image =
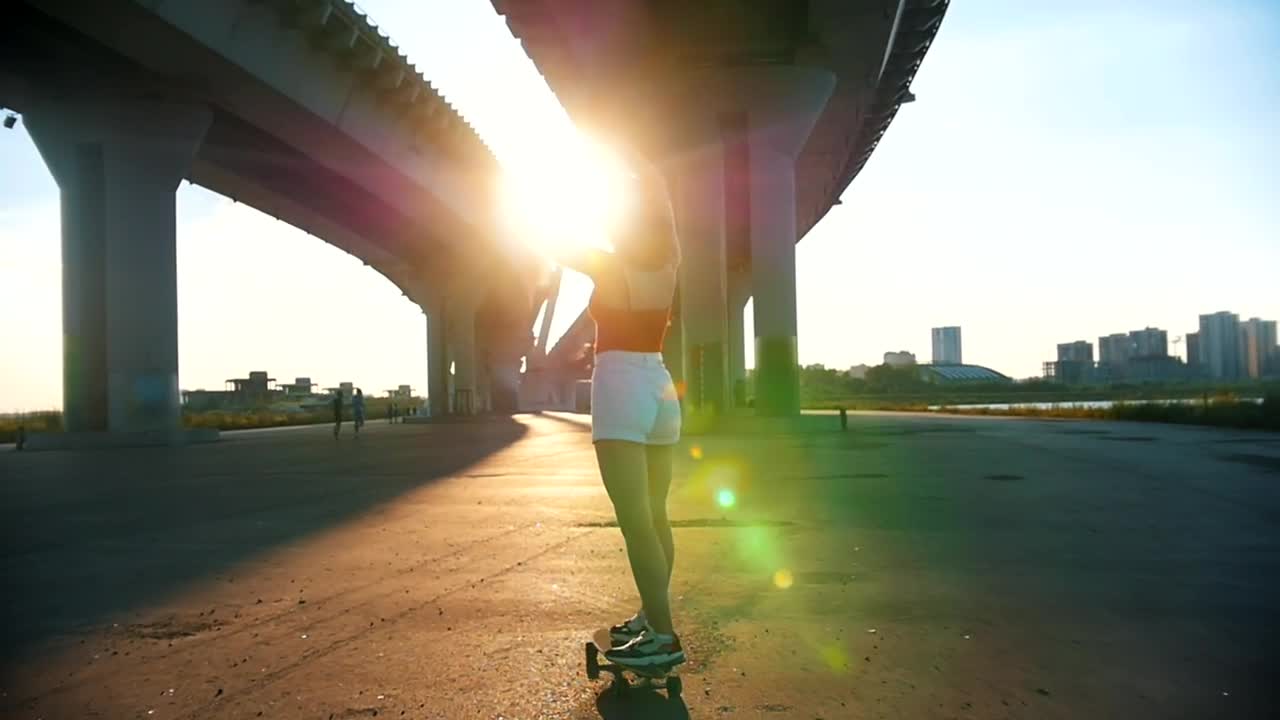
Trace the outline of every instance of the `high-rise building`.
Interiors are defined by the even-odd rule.
[[[1086,341],[1081,340],[1068,343],[1062,343],[1057,345],[1057,361],[1043,363],[1043,377],[1064,384],[1082,384],[1094,381],[1097,375],[1093,359],[1093,345]]]
[[[1245,369],[1249,378],[1261,378],[1277,370],[1274,366],[1277,353],[1277,321],[1265,321],[1255,317],[1240,324],[1242,337]]]
[[[1094,349],[1092,343],[1081,340],[1068,343],[1062,343],[1057,345],[1057,360],[1060,362],[1081,362],[1092,363],[1094,356]]]
[[[961,328],[957,326],[932,328],[932,364],[962,364],[961,333]]]
[[[1244,375],[1243,346],[1238,315],[1227,311],[1221,311],[1216,313],[1201,315],[1199,323],[1199,362],[1209,377],[1216,380],[1235,380]]]
[[[1124,366],[1134,355],[1134,343],[1130,335],[1125,333],[1117,333],[1107,336],[1101,336],[1098,341],[1099,349],[1099,362],[1104,365],[1115,366]]]
[[[1167,331],[1161,329],[1149,327],[1141,330],[1137,330],[1129,332],[1133,353],[1132,357],[1137,358],[1168,357],[1168,340]]]
[[[1198,332],[1192,332],[1185,335],[1186,349],[1186,361],[1188,366],[1200,366],[1200,361],[1199,351],[1200,345],[1200,336]]]

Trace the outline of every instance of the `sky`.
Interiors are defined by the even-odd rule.
[[[1058,343],[1151,326],[1168,329],[1171,340],[1196,329],[1198,314],[1228,309],[1245,317],[1280,318],[1280,89],[1280,4],[1264,0],[1031,3],[1014,0],[954,1],[913,86],[918,102],[904,106],[870,161],[833,210],[802,240],[797,251],[800,360],[840,368],[880,361],[885,351],[907,350],[928,361],[931,326],[961,325],[964,359],[1019,377],[1036,376]],[[177,195],[180,386],[221,390],[224,380],[261,369],[282,380],[305,375],[327,387],[348,380],[376,393],[403,383],[426,388],[425,317],[394,285],[352,256],[259,212],[184,182]],[[363,0],[360,4],[476,129],[515,176],[554,157],[582,155],[573,125],[488,1]],[[0,311],[5,321],[0,357],[0,412],[53,408],[61,405],[61,328],[58,190],[21,124],[0,134]],[[553,331],[559,334],[586,303],[589,283],[569,275]],[[551,184],[565,205],[597,181],[588,162]]]

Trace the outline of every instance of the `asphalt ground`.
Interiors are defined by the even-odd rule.
[[[175,449],[118,449],[87,452],[0,453],[5,611],[0,716],[9,718],[1263,718],[1276,716],[1280,621],[1280,435],[1155,425],[870,413],[851,415],[847,433],[832,416],[807,418],[804,427],[746,426],[731,435],[687,437],[681,446],[670,506],[678,548],[672,592],[678,628],[689,655],[679,701],[648,690],[621,699],[584,677],[583,644],[595,629],[629,615],[636,603],[618,530],[596,471],[586,417],[546,414],[429,425],[369,425],[362,438],[333,440],[327,427],[226,435],[216,444]]]

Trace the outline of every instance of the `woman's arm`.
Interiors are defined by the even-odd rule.
[[[602,271],[614,260],[612,254],[595,248],[577,248],[559,250],[553,254],[553,260],[558,264],[586,275],[596,281]]]

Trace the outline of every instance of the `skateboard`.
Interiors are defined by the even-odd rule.
[[[603,654],[613,646],[609,629],[605,628],[594,633],[590,642],[585,644],[586,660],[586,672],[588,679],[594,680],[598,679],[602,670],[613,675],[611,688],[615,693],[623,694],[632,687],[646,689],[666,689],[669,699],[676,699],[681,695],[682,689],[681,679],[672,666],[635,667],[608,663]],[[637,678],[634,685],[627,676],[628,672]]]

